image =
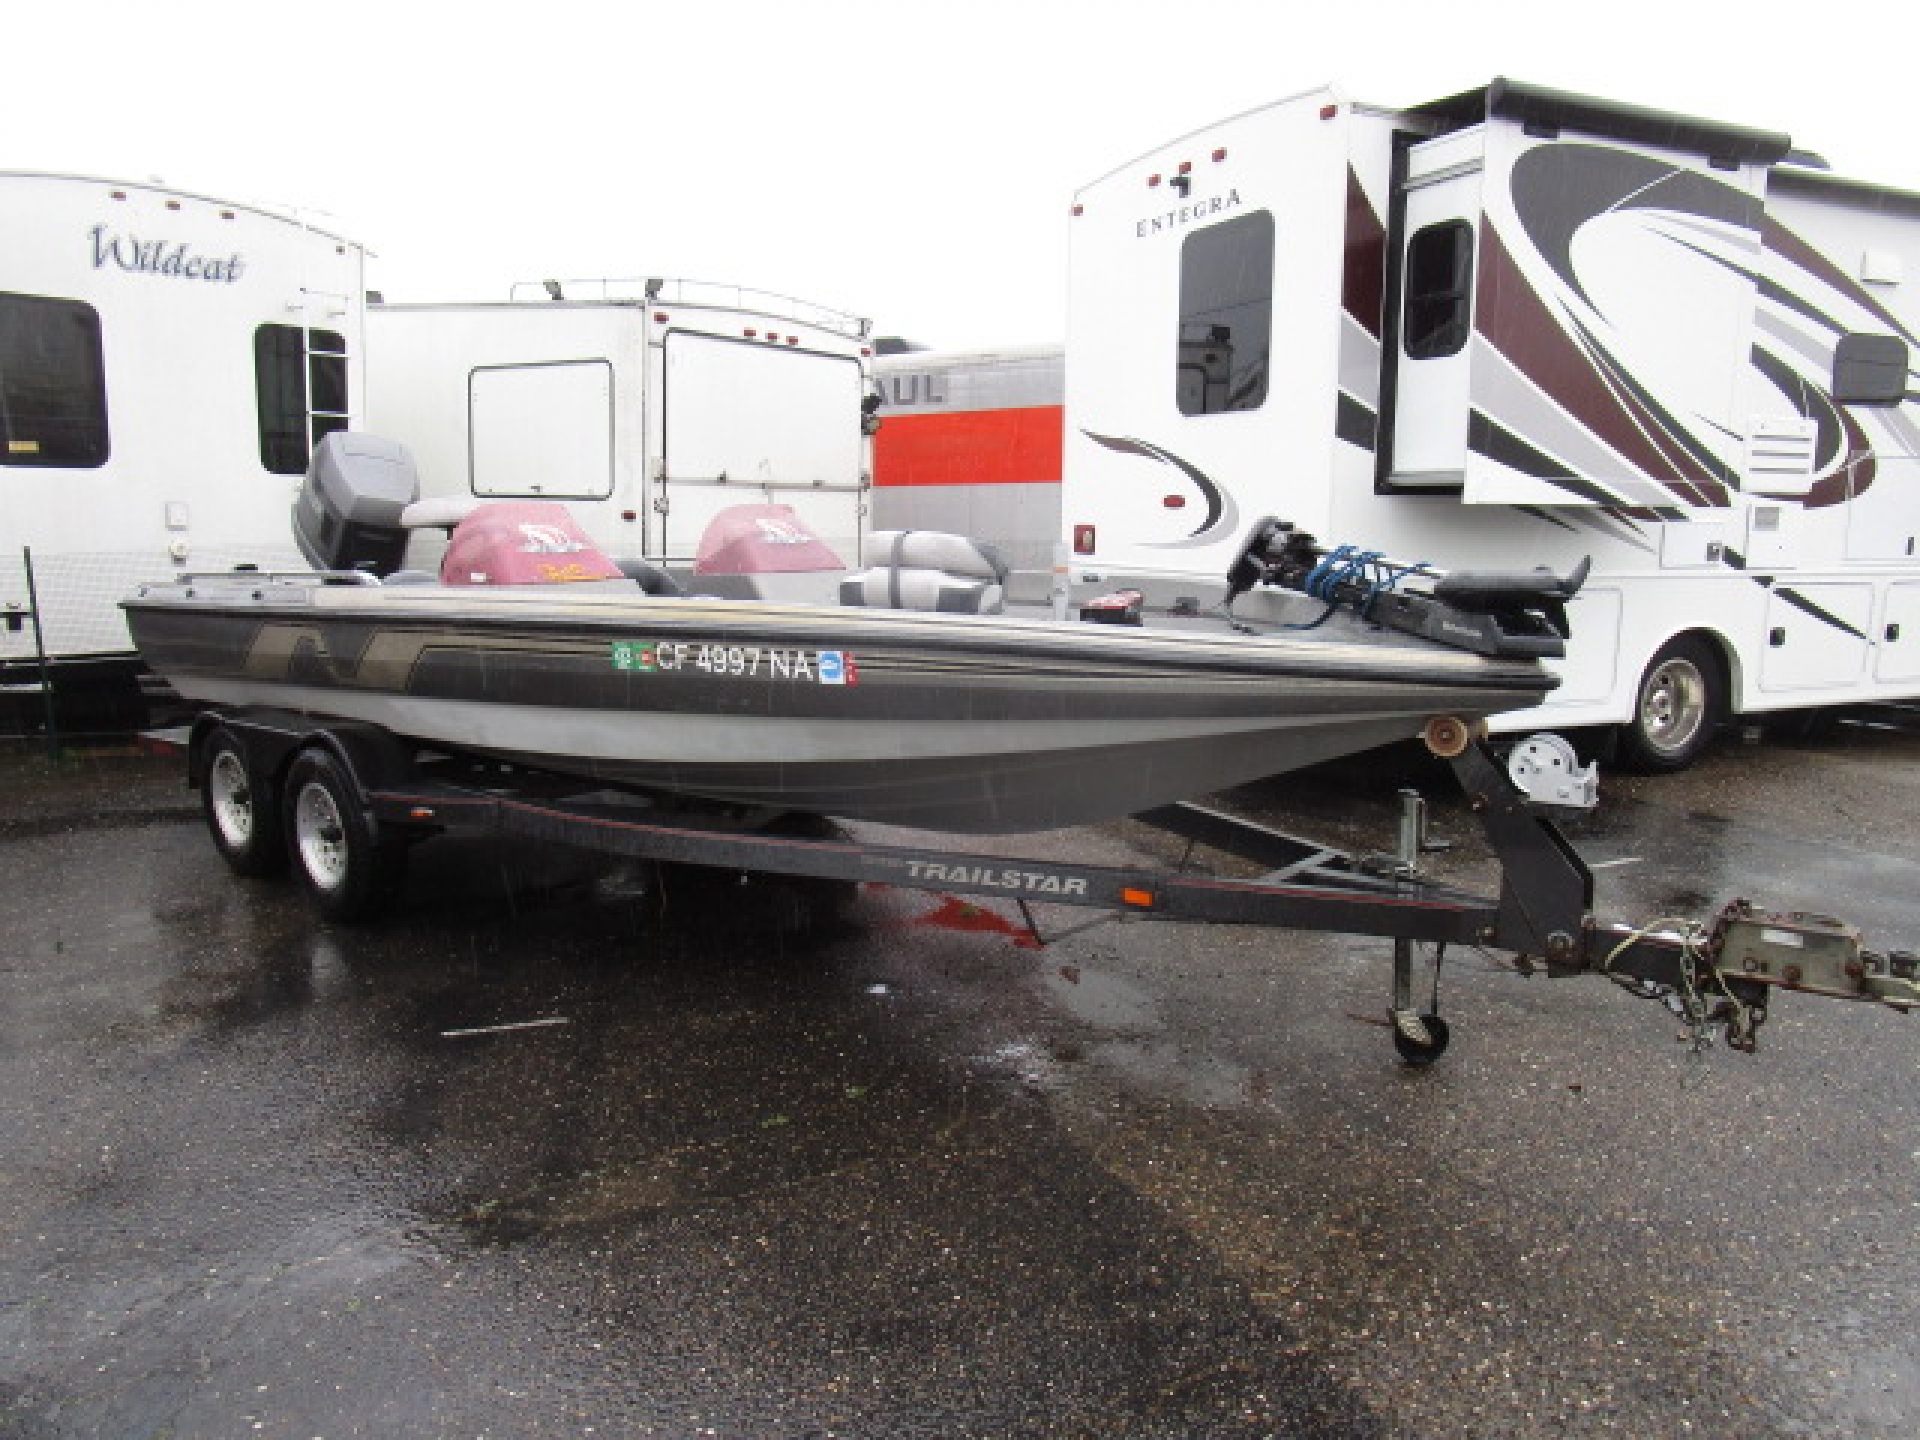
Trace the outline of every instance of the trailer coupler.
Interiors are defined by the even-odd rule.
[[[1866,948],[1858,928],[1830,917],[1800,912],[1765,912],[1743,899],[1730,902],[1708,926],[1664,919],[1637,930],[1596,925],[1589,929],[1586,946],[1594,967],[1634,993],[1662,1000],[1699,1036],[1707,1029],[1723,1025],[1732,1048],[1752,1051],[1772,992],[1786,990],[1838,999],[1881,1003],[1904,1014],[1920,1006],[1920,957],[1902,950],[1879,952]]]

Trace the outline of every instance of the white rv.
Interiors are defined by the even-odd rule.
[[[56,679],[130,690],[134,656],[116,602],[139,582],[184,569],[298,565],[287,517],[317,437],[348,425],[361,405],[362,248],[299,217],[163,187],[68,175],[0,171],[0,488],[0,684],[38,684],[43,657]]]
[[[1014,590],[1024,598],[1039,598],[1050,582],[1054,550],[1060,539],[1060,490],[1064,404],[1064,354],[1055,344],[976,351],[913,351],[881,355],[873,365],[881,425],[874,439],[874,525],[880,529],[932,529],[969,535],[997,545],[1012,566]]]
[[[1496,81],[1481,90],[1397,111],[1320,90],[1233,118],[1148,153],[1079,191],[1072,211],[1063,524],[1083,576],[1220,577],[1260,516],[1278,516],[1317,536],[1443,567],[1595,565],[1572,613],[1574,635],[1555,700],[1511,723],[1619,726],[1624,759],[1655,770],[1687,764],[1719,716],[1920,695],[1920,385],[1920,195],[1839,178],[1780,135]]]
[[[872,472],[865,410],[872,351],[864,319],[777,296],[690,281],[567,281],[518,288],[506,303],[374,304],[368,311],[369,430],[411,450],[425,497],[559,500],[608,554],[682,565],[692,560],[706,524],[721,508],[750,503],[787,505],[849,565],[859,562]],[[422,536],[409,551],[409,564],[437,565],[439,543]]]

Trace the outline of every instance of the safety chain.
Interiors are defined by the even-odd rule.
[[[1757,1047],[1757,1028],[1764,1016],[1757,1007],[1736,997],[1714,964],[1707,946],[1709,931],[1697,921],[1678,917],[1664,917],[1650,921],[1625,938],[1607,955],[1600,968],[1613,982],[1639,997],[1659,1000],[1684,1024],[1682,1038],[1692,1055],[1701,1058],[1712,1045],[1715,1027],[1723,1027],[1728,1047],[1751,1054]],[[1662,932],[1678,934],[1680,940],[1679,983],[1678,987],[1612,972],[1613,963],[1632,946]]]

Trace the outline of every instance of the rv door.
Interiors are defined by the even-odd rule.
[[[1473,347],[1473,311],[1485,146],[1485,127],[1474,127],[1410,146],[1404,153],[1405,175],[1401,185],[1397,292],[1395,298],[1396,339],[1389,388],[1387,480],[1392,488],[1424,489],[1462,486],[1467,468],[1470,369]]]
[[[663,457],[656,508],[664,516],[663,551],[669,560],[692,560],[707,523],[722,509],[741,504],[787,504],[848,566],[859,564],[866,489],[861,405],[866,381],[857,357],[685,331],[671,331],[665,340]]]

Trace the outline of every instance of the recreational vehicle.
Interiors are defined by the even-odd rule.
[[[1072,207],[1062,526],[1083,579],[1128,574],[1173,586],[1226,573],[1258,519],[1275,515],[1331,544],[1353,541],[1441,567],[1592,564],[1555,699],[1511,724],[1618,727],[1623,758],[1643,768],[1678,768],[1693,759],[1719,717],[1920,695],[1920,383],[1920,195],[1842,178],[1779,134],[1501,81],[1411,109],[1382,109],[1323,89],[1241,115],[1153,150],[1080,190]]]
[[[866,320],[780,296],[698,282],[659,280],[553,281],[515,288],[508,302],[450,304],[374,304],[368,309],[369,380],[368,429],[405,445],[414,456],[424,497],[565,501],[588,536],[609,554],[686,566],[717,511],[742,504],[786,506],[850,566],[860,559],[872,473],[867,400],[872,350]],[[409,564],[436,566],[442,539],[423,531],[409,549]]]
[[[0,172],[0,226],[8,236],[0,270],[0,685],[35,690],[48,678],[74,696],[134,697],[132,647],[116,603],[136,584],[179,570],[297,564],[287,517],[318,436],[349,425],[361,405],[362,247],[304,218],[164,187],[61,174]]]
[[[997,545],[1013,568],[1012,585],[1021,598],[1036,598],[1047,586],[1060,533],[1060,490],[1064,401],[1064,353],[1056,344],[961,352],[912,351],[881,355],[874,364],[882,424],[874,440],[874,524],[879,529],[933,529],[975,536]]]

